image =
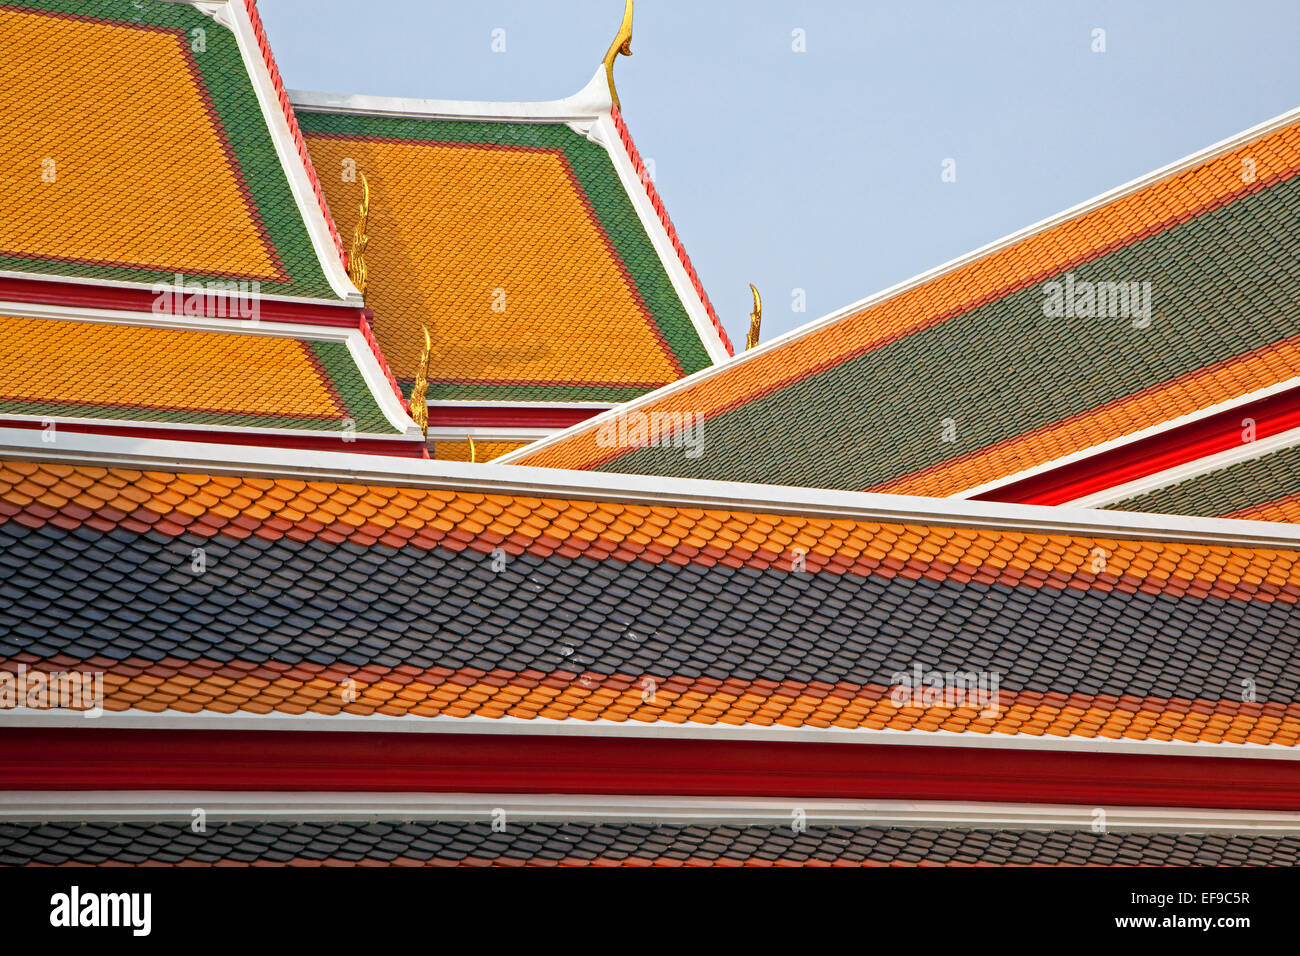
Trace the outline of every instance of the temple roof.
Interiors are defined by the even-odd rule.
[[[0,126],[0,147],[8,158],[0,183],[0,272],[129,284],[170,282],[177,273],[193,279],[230,279],[259,283],[261,295],[360,302],[344,271],[341,249],[311,173],[251,0],[225,0],[199,5],[143,0],[131,5],[103,0],[5,0],[0,3],[0,41],[8,53],[0,73],[0,98],[20,106]]]
[[[526,104],[488,104],[293,93],[299,123],[339,227],[349,234],[359,217],[362,173],[369,183],[366,303],[375,311],[375,334],[402,387],[409,391],[423,345],[421,325],[433,333],[428,400],[475,403],[620,402],[670,383],[728,356],[730,348],[618,114],[599,76],[584,90],[567,100]]]
[[[1300,314],[1300,112],[1295,111],[657,393],[509,456],[510,463],[939,495],[974,495],[1110,443],[1214,412],[1294,379]],[[660,419],[689,413],[704,441],[703,454],[684,455],[680,443],[644,444],[645,428],[618,430],[619,421]]]

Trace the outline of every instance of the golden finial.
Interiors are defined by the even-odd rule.
[[[633,9],[633,0],[626,0],[623,19],[615,38],[604,58],[604,65],[612,101],[616,107],[620,105],[613,78],[613,64],[618,54],[632,56],[632,51],[630,46],[632,35]]]
[[[762,312],[762,304],[760,295],[755,286],[751,283],[750,288],[752,292],[754,308],[750,315],[751,321],[746,341],[746,351],[756,346],[759,340]]]
[[[472,436],[467,435],[470,451],[470,463],[477,463],[477,453],[475,443]]]
[[[364,173],[360,173],[362,189],[359,218],[354,231],[348,262],[348,274],[360,293],[364,296],[367,283],[367,270],[364,257],[365,250],[368,243],[368,232],[369,188],[367,178]]]
[[[423,435],[427,441],[428,421],[427,394],[428,388],[428,370],[431,348],[431,339],[427,326],[422,326],[424,338],[424,346],[414,382],[411,390],[409,402],[411,417],[421,429]]]

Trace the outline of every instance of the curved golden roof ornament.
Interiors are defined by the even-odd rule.
[[[427,326],[422,326],[424,338],[424,346],[420,361],[410,395],[409,404],[411,417],[421,429],[423,436],[427,441],[428,421],[427,394],[428,388],[428,371],[431,349],[431,339]]]
[[[472,435],[467,435],[470,451],[470,463],[477,463],[477,455],[476,446],[474,441]]]
[[[631,56],[632,52],[630,45],[632,37],[633,9],[633,0],[626,0],[623,19],[616,36],[605,56],[603,62],[607,78],[611,98],[615,107],[619,107],[620,103],[614,83],[613,72],[614,61],[618,55]]]
[[[364,255],[368,240],[368,217],[370,196],[367,176],[362,172],[360,176],[362,187],[362,197],[359,209],[359,218],[354,231],[348,259],[348,275],[360,293],[364,296],[367,283],[367,271]]]
[[[751,282],[750,287],[753,297],[754,308],[750,316],[751,321],[746,341],[746,352],[758,344],[759,340],[762,312],[762,304],[760,295],[756,287]]]

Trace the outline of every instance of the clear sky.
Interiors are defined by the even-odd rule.
[[[1021,2],[852,2],[837,0],[637,0],[632,58],[620,58],[614,70],[625,117],[642,156],[654,160],[657,188],[732,339],[743,346],[752,280],[765,296],[764,339],[793,328],[1300,105],[1300,1],[1143,0],[1025,0]],[[620,22],[623,0],[261,0],[259,8],[289,88],[445,99],[528,100],[560,98],[580,89],[594,73]],[[806,290],[806,313],[793,312],[794,289]],[[505,53],[492,52],[493,30],[505,29]],[[943,182],[943,160],[955,159],[956,182]],[[1092,52],[1097,28],[1105,30],[1105,52]],[[802,30],[806,52],[795,52],[795,30]]]

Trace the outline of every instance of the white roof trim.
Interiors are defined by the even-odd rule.
[[[317,112],[340,112],[372,116],[426,119],[450,119],[510,122],[567,122],[589,139],[606,149],[622,184],[658,256],[710,359],[716,363],[729,358],[726,348],[654,208],[615,127],[610,112],[612,105],[603,69],[598,69],[589,84],[577,93],[565,99],[530,103],[500,103],[400,98],[290,90],[290,101],[296,108]]]
[[[347,305],[361,306],[364,300],[347,273],[307,169],[300,154],[288,120],[280,103],[267,65],[263,57],[244,2],[226,0],[227,13],[278,156],[322,269],[331,287]],[[218,22],[227,22],[218,14]]]
[[[228,821],[377,822],[386,820],[460,822],[488,822],[499,809],[513,822],[640,823],[790,826],[794,809],[801,810],[808,826],[865,826],[1029,830],[1092,829],[1097,819],[1094,806],[1028,803],[681,796],[485,793],[211,791],[0,791],[0,822],[191,822],[194,808],[202,808],[209,823]],[[1232,834],[1291,834],[1300,832],[1300,812],[1117,806],[1104,808],[1106,832],[1210,832]]]
[[[1279,744],[1227,743],[1116,739],[1093,737],[936,731],[800,727],[656,722],[500,717],[400,716],[373,714],[367,716],[269,713],[264,714],[164,711],[104,712],[96,718],[84,712],[16,708],[0,710],[0,727],[57,727],[202,731],[206,730],[403,733],[576,737],[588,738],[771,741],[1002,750],[1214,757],[1299,761],[1300,748]]]
[[[984,257],[1139,190],[1169,176],[1190,169],[1255,139],[1300,120],[1300,108],[1296,108],[1208,147],[947,262],[848,305],[721,362],[626,403],[608,413],[579,423],[528,449],[521,449],[497,460],[510,463],[553,446],[616,417],[619,411],[638,409],[693,386],[702,380],[727,371],[740,363],[752,360],[854,315],[866,309],[970,264]]]
[[[1115,503],[1199,476],[1221,470],[1232,465],[1248,461],[1300,444],[1300,427],[1252,442],[1244,443],[1222,452],[1194,460],[1188,463],[1085,496],[1068,503],[1072,507],[1094,508]]]
[[[1243,406],[1300,386],[1300,375],[1261,389],[1241,395],[1233,399],[1218,403],[1098,445],[1090,447],[1016,473],[967,489],[952,496],[960,499],[970,498],[1074,463],[1184,426],[1234,408]],[[1097,503],[1109,503],[1111,498],[1107,497]],[[1097,494],[1107,496],[1110,492],[1106,490]],[[1095,505],[1078,504],[1082,507],[1091,507]],[[1089,500],[1082,497],[1079,502]]]
[[[78,308],[60,305],[0,302],[0,314],[23,317],[198,332],[211,332],[346,344],[351,358],[388,422],[398,430],[398,434],[357,433],[368,437],[406,441],[421,438],[419,428],[402,408],[373,351],[359,328],[212,317],[198,317],[164,313]],[[5,413],[4,417],[26,420],[129,427],[153,426],[210,432],[216,426],[133,419],[81,418],[57,415],[30,415]],[[339,437],[338,431],[250,428],[249,432],[269,435]]]
[[[347,327],[223,317],[187,316],[182,314],[79,307],[63,305],[0,301],[0,314],[11,316],[201,332],[213,332],[322,341],[344,341],[351,329]]]
[[[1165,540],[1212,545],[1300,550],[1300,525],[1270,522],[973,501],[708,480],[512,466],[495,461],[480,464],[261,447],[252,461],[247,447],[63,432],[56,442],[48,443],[28,429],[0,429],[0,457],[161,471],[191,472],[450,489],[468,492],[655,504],[678,507],[792,514],[822,518],[1087,536],[1116,539]]]

